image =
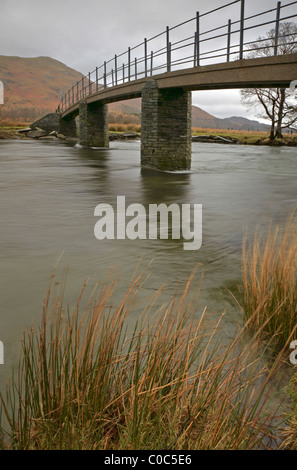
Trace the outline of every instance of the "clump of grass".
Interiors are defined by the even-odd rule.
[[[277,349],[284,348],[296,330],[297,320],[297,227],[295,219],[292,215],[283,230],[279,227],[270,227],[266,238],[257,232],[249,247],[244,240],[242,257],[243,275],[243,306],[244,316],[250,327],[255,332],[261,332],[261,337],[265,336],[272,341]]]
[[[197,299],[189,296],[193,276],[188,281],[184,291],[159,308],[155,306],[156,294],[139,314],[139,318],[131,330],[127,318],[130,308],[145,280],[146,273],[134,276],[121,302],[113,308],[111,303],[116,284],[112,282],[102,286],[97,299],[92,294],[83,311],[79,313],[85,286],[72,313],[63,306],[64,286],[58,296],[54,295],[54,276],[44,302],[41,326],[38,331],[32,328],[24,334],[18,372],[10,387],[6,398],[1,397],[3,411],[8,424],[2,426],[1,447],[11,449],[249,449],[263,448],[263,439],[272,436],[276,411],[268,407],[271,394],[268,374],[255,357],[253,343],[246,343],[244,332],[240,332],[226,347],[219,344],[221,316],[217,320],[205,311],[197,315]]]
[[[109,131],[114,132],[125,132],[129,131],[137,133],[140,133],[141,131],[141,125],[139,124],[134,124],[132,123],[128,124],[113,123],[109,124]]]

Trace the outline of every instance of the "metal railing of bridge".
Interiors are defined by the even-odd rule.
[[[115,56],[84,76],[69,89],[62,98],[58,108],[58,112],[63,112],[87,96],[124,83],[166,72],[203,65],[240,59],[244,59],[249,54],[263,50],[268,55],[277,55],[282,52],[281,48],[284,43],[293,50],[297,50],[296,36],[292,38],[291,34],[280,34],[280,25],[297,17],[296,7],[297,1],[291,1],[283,4],[279,0],[274,8],[246,16],[247,0],[236,0],[201,14],[197,12],[195,16],[183,22],[172,27],[168,27],[160,33],[128,49],[124,52]],[[264,27],[270,29],[270,37],[266,34],[265,39],[247,38],[255,31],[262,31]],[[239,4],[238,19],[234,20],[228,17],[224,20],[223,13],[233,13],[235,4]],[[202,27],[214,23],[214,16],[219,14],[223,21],[219,26],[203,29]]]

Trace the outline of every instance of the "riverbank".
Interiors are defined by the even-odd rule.
[[[285,134],[283,139],[276,139],[271,142],[268,137],[268,134],[259,132],[250,132],[214,129],[202,129],[192,128],[192,142],[215,143],[224,144],[247,145],[293,146],[297,146],[297,135],[293,135]],[[16,126],[0,126],[0,140],[18,139],[20,140],[31,139],[45,141],[64,141],[69,142],[78,141],[77,138],[65,136],[54,131],[50,133],[42,130],[33,130],[28,127]],[[109,137],[110,141],[140,140],[141,136],[139,127],[134,131],[132,126],[131,129],[114,131],[122,127],[110,125],[110,132]]]
[[[210,129],[192,129],[193,141],[199,141],[217,143],[215,142],[224,143],[232,143],[244,145],[260,145],[283,146],[297,146],[297,134],[293,135],[289,134],[284,134],[282,139],[274,139],[271,143],[268,133],[259,132],[239,131],[228,130]]]

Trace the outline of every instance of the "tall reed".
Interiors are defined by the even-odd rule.
[[[254,332],[259,332],[268,339],[273,339],[274,345],[278,350],[285,347],[296,331],[297,321],[297,226],[295,217],[291,216],[284,228],[270,226],[267,236],[256,233],[252,242],[248,246],[245,239],[243,246],[242,264],[243,270],[243,308],[245,319]]]
[[[93,293],[82,311],[84,285],[73,313],[64,307],[64,283],[59,294],[55,296],[55,281],[54,276],[44,301],[41,326],[38,330],[32,328],[24,333],[19,367],[6,396],[1,398],[3,414],[7,422],[2,425],[1,447],[11,449],[252,449],[268,445],[267,439],[272,436],[276,410],[270,407],[271,390],[268,371],[263,368],[255,353],[255,343],[247,343],[243,330],[226,346],[221,345],[219,340],[223,333],[220,327],[222,316],[218,318],[204,311],[197,314],[197,298],[192,296],[191,284],[196,284],[192,275],[182,293],[158,308],[155,294],[139,313],[139,317],[132,329],[128,314],[146,278],[146,273],[134,276],[122,300],[115,306],[111,305],[116,286],[115,280],[102,286],[97,299]]]

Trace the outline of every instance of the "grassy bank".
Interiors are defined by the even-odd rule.
[[[203,135],[216,136],[218,135],[227,138],[237,139],[240,143],[248,145],[271,145],[271,142],[269,142],[269,134],[264,132],[256,131],[234,130],[228,129],[212,129],[192,128],[192,134],[195,136]],[[272,145],[284,145],[297,146],[297,134],[284,134],[282,139],[275,139]]]
[[[192,134],[195,136],[204,135],[215,136],[219,135],[225,138],[237,139],[244,144],[255,144],[259,142],[259,141],[268,137],[268,133],[255,131],[229,130],[231,129],[218,129],[196,128],[192,128]]]
[[[2,429],[1,448],[14,449],[189,449],[252,449],[263,448],[273,441],[275,421],[277,411],[272,404],[272,388],[270,382],[273,368],[268,371],[261,361],[257,342],[247,339],[244,328],[226,345],[220,343],[221,334],[220,323],[222,318],[203,312],[197,313],[197,298],[192,295],[191,284],[197,292],[195,277],[190,278],[184,290],[160,308],[155,307],[156,294],[142,309],[134,326],[127,322],[130,308],[145,280],[146,273],[134,276],[122,301],[116,306],[112,306],[116,282],[103,285],[97,297],[93,294],[82,311],[83,288],[75,309],[71,312],[63,305],[64,287],[58,292],[54,276],[44,301],[41,326],[24,333],[19,367],[6,398],[2,397],[2,414],[8,423]]]
[[[0,139],[11,139],[24,138],[24,136],[23,135],[18,133],[18,129],[19,130],[23,128],[27,128],[28,126],[21,123],[17,123],[13,125],[1,125],[0,123]]]
[[[235,139],[239,141],[243,144],[258,145],[267,143],[269,134],[264,132],[223,129],[218,129],[202,128],[192,127],[192,136],[204,136],[206,135],[215,137],[216,136],[220,136],[228,139],[229,138]],[[129,124],[109,124],[109,130],[112,132],[125,132],[129,131],[139,133],[141,133],[141,125]],[[295,141],[297,142],[297,136],[295,137],[288,134],[284,134],[284,142],[291,143]]]

